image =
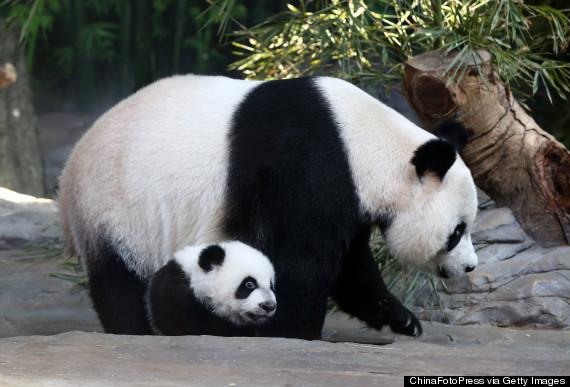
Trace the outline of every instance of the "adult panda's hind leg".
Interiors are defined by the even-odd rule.
[[[119,334],[146,335],[152,334],[145,308],[144,299],[147,284],[133,271],[128,269],[123,259],[109,241],[103,241],[93,245],[85,258],[87,264],[89,283],[89,293],[100,321],[106,333]]]
[[[389,292],[380,274],[377,264],[374,260],[369,246],[370,228],[363,228],[353,240],[349,251],[343,262],[340,274],[331,291],[331,295],[341,309],[347,313],[363,321],[370,327],[378,330],[387,325],[396,333],[417,337],[422,334],[422,328],[420,323],[413,313],[403,306],[397,298]]]

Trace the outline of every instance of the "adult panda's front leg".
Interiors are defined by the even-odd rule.
[[[347,254],[344,258],[339,276],[332,289],[331,295],[341,309],[347,313],[363,321],[370,327],[380,330],[383,326],[388,325],[394,332],[411,336],[418,337],[422,332],[422,328],[418,319],[406,308],[400,302],[396,297],[389,292],[382,278],[369,246],[370,227],[363,227],[353,240]]]
[[[293,338],[308,340],[320,340],[327,310],[328,288],[319,278],[307,276],[311,263],[297,256],[293,258],[291,253],[287,260],[276,260],[274,264],[277,275],[275,286],[275,293],[277,300],[277,308],[275,316],[266,324],[258,328],[258,334],[262,336]],[[299,272],[300,268],[309,269],[304,272]]]

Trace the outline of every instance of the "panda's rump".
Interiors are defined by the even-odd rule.
[[[224,195],[227,164],[227,132],[231,119],[231,112],[255,82],[234,81],[223,77],[178,76],[157,82],[143,89],[120,103],[100,118],[78,144],[68,162],[61,178],[60,201],[65,209],[62,213],[66,229],[80,255],[84,250],[83,245],[93,232],[102,233],[119,245],[128,266],[144,277],[153,272],[164,263],[172,252],[185,245],[221,239],[218,221]]]

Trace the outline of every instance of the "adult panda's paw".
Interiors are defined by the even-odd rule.
[[[364,319],[368,327],[380,330],[385,326],[388,325],[393,332],[414,337],[419,337],[422,333],[422,327],[418,319],[393,296],[391,295],[378,301],[378,305],[379,309],[371,316]]]
[[[416,338],[420,336],[423,332],[421,324],[414,314],[398,302],[396,303],[391,303],[388,308],[389,308],[387,315],[389,325],[392,331],[396,333],[411,336]]]

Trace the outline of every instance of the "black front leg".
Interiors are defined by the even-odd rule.
[[[282,265],[275,265],[277,274],[275,294],[277,299],[277,308],[275,316],[271,318],[269,322],[259,327],[258,332],[260,336],[295,338],[307,340],[320,340],[326,312],[328,293],[328,288],[307,274],[311,270],[300,271],[303,266],[299,261],[298,264]]]
[[[378,266],[374,260],[369,246],[370,228],[364,226],[353,240],[348,253],[344,258],[339,276],[332,289],[331,295],[337,303],[341,310],[365,322],[368,326],[379,330],[386,324],[396,333],[417,337],[422,334],[422,328],[418,319],[389,292],[380,274]]]

